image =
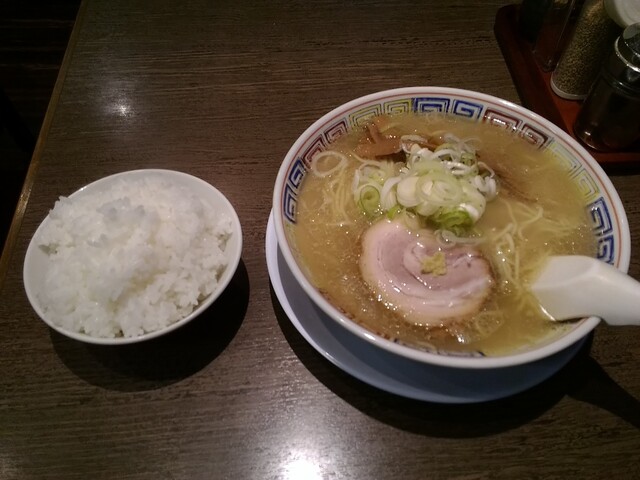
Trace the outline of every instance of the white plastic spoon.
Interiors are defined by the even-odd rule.
[[[610,325],[640,325],[640,283],[607,263],[590,257],[576,256],[552,256],[530,287],[544,309],[556,320],[564,320],[597,315]]]

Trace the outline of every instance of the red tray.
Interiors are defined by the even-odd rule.
[[[518,30],[518,5],[509,5],[499,9],[497,13],[494,28],[495,35],[522,102],[525,107],[543,116],[565,130],[574,138],[572,127],[581,105],[580,101],[565,100],[554,93],[550,86],[551,73],[542,71],[534,58],[531,44],[521,37]],[[599,152],[584,146],[600,164],[624,164],[640,162],[640,147],[636,146],[633,150],[610,153]]]

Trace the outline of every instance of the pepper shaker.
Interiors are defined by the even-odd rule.
[[[581,10],[573,34],[562,55],[551,77],[551,87],[556,94],[563,98],[574,100],[585,99],[594,80],[611,45],[622,29],[610,16],[606,8],[604,0],[586,0]]]
[[[614,48],[592,88],[579,113],[574,126],[574,134],[585,144],[597,150],[604,151],[621,150],[630,146],[640,139],[640,22],[626,28],[614,44]]]

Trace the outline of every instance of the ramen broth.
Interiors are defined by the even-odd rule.
[[[512,236],[517,282],[501,278],[495,251],[509,247],[488,240],[476,246],[490,262],[495,279],[491,294],[478,313],[469,318],[436,328],[419,325],[407,321],[376,298],[361,276],[359,261],[362,249],[361,238],[366,229],[379,219],[363,213],[351,194],[354,173],[360,163],[353,151],[367,133],[364,129],[347,134],[329,146],[330,150],[341,152],[349,159],[345,167],[322,177],[308,171],[300,194],[293,240],[310,280],[329,301],[350,318],[367,329],[386,338],[416,347],[454,352],[481,352],[486,355],[508,354],[562,333],[569,327],[550,321],[525,287],[545,256],[559,254],[595,255],[596,245],[581,195],[565,170],[547,153],[538,150],[524,139],[494,126],[437,115],[422,116],[405,114],[391,117],[395,131],[435,138],[447,131],[459,138],[474,138],[478,158],[495,172],[498,189],[497,197],[487,203],[486,210],[473,230],[489,238],[508,227],[515,219],[521,229]],[[332,166],[329,157],[324,171],[330,171]],[[535,219],[537,212],[542,212],[542,218]]]

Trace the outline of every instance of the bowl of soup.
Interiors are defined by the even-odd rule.
[[[273,216],[278,243],[287,265],[306,293],[323,312],[353,334],[389,352],[424,363],[461,368],[493,368],[520,365],[541,360],[577,344],[600,322],[596,316],[555,323],[538,303],[528,288],[550,255],[590,255],[627,272],[630,255],[630,235],[625,212],[615,188],[594,158],[564,131],[542,117],[516,104],[482,93],[442,87],[413,87],[383,91],[362,97],[339,106],[312,124],[293,144],[280,167],[274,189]]]

